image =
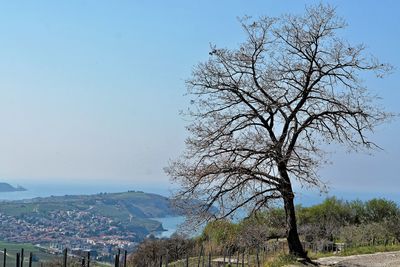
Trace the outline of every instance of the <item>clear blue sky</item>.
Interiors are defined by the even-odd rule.
[[[149,185],[160,188],[168,185],[168,179],[162,170],[170,158],[176,157],[184,148],[185,122],[177,113],[186,106],[184,80],[189,77],[193,65],[208,58],[209,42],[224,47],[234,47],[244,39],[237,18],[245,15],[258,16],[262,15],[275,16],[289,12],[300,13],[308,1],[231,1],[98,1],[70,0],[66,1],[0,1],[0,179],[11,183],[40,182],[58,179],[64,182],[118,182],[131,185]],[[337,7],[337,11],[350,25],[343,33],[352,43],[364,42],[372,53],[385,62],[390,62],[398,69],[384,80],[365,80],[369,87],[383,97],[382,103],[388,110],[399,113],[400,48],[400,1],[344,1],[327,1]],[[370,192],[395,193],[400,187],[400,140],[400,124],[399,120],[378,129],[374,139],[386,150],[373,156],[349,155],[343,150],[332,148],[338,152],[331,157],[333,163],[321,172],[334,190],[354,192]]]

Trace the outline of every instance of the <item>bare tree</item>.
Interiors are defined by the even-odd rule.
[[[278,18],[263,17],[254,22],[248,17],[240,21],[248,39],[236,49],[222,49],[212,46],[209,61],[196,65],[191,77],[187,82],[188,92],[193,98],[187,114],[191,121],[187,129],[189,133],[184,154],[166,168],[167,172],[181,187],[175,196],[179,199],[199,199],[202,203],[198,209],[191,209],[198,215],[202,215],[206,219],[226,217],[247,206],[250,212],[265,208],[271,200],[282,199],[286,214],[287,236],[290,252],[296,255],[306,257],[297,230],[292,183],[296,178],[302,185],[324,187],[317,174],[318,167],[325,163],[324,145],[334,142],[346,145],[353,150],[378,148],[376,144],[369,140],[368,135],[376,126],[388,120],[392,115],[384,111],[374,103],[374,96],[370,95],[360,79],[360,73],[372,71],[379,77],[391,70],[389,66],[378,62],[374,57],[366,55],[364,45],[352,45],[337,36],[337,32],[346,26],[345,22],[336,15],[334,8],[322,4],[306,9],[304,16],[285,15]],[[219,213],[209,213],[213,206],[218,207]]]

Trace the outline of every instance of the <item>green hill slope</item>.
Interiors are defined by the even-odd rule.
[[[179,215],[172,206],[170,199],[159,195],[133,191],[119,193],[102,193],[94,195],[76,195],[56,196],[15,201],[0,202],[0,220],[3,226],[0,230],[0,236],[6,240],[18,242],[29,242],[46,243],[57,242],[61,239],[70,244],[74,244],[80,240],[105,238],[131,241],[136,242],[141,240],[149,233],[163,230],[161,223],[149,218]]]

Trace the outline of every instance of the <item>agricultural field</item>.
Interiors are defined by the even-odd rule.
[[[63,259],[62,255],[58,254],[54,254],[50,253],[43,248],[38,247],[34,245],[26,243],[12,243],[8,242],[0,241],[0,266],[4,266],[4,249],[6,249],[6,267],[15,267],[16,263],[17,253],[21,254],[21,250],[24,249],[24,258],[23,262],[22,267],[28,267],[29,263],[29,254],[32,253],[32,266],[35,267],[44,266],[42,267],[51,266],[61,266]],[[82,266],[82,258],[74,256],[69,255],[67,261],[69,266]],[[90,266],[99,267],[111,266],[111,264],[101,262],[97,262],[92,260]]]
[[[54,260],[57,256],[50,254],[43,250],[31,244],[19,243],[12,243],[0,241],[0,258],[1,266],[3,266],[4,258],[4,249],[6,249],[6,267],[12,267],[16,266],[16,257],[17,253],[21,253],[21,249],[25,250],[24,251],[24,257],[23,266],[28,266],[29,255],[31,251],[33,255],[33,262],[32,266],[40,266],[40,262],[48,262]]]

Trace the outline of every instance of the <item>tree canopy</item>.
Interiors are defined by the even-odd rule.
[[[286,210],[289,247],[294,254],[304,255],[297,233],[292,184],[294,178],[303,185],[324,187],[318,174],[319,167],[325,163],[324,145],[334,142],[345,145],[354,150],[376,148],[376,144],[370,140],[368,134],[378,125],[392,117],[378,105],[361,80],[360,73],[373,71],[379,78],[390,70],[390,66],[382,63],[365,52],[365,45],[353,45],[340,37],[338,32],[346,26],[345,21],[336,15],[334,8],[322,4],[307,9],[303,15],[284,15],[278,18],[262,17],[257,20],[247,17],[240,21],[247,38],[237,49],[222,48],[212,45],[208,61],[200,63],[194,68],[191,78],[187,82],[188,94],[192,97],[191,106],[186,115],[192,120],[187,129],[189,133],[185,152],[167,168],[167,173],[182,187],[176,196],[180,199],[200,199],[202,204],[194,213],[205,218],[224,218],[245,207],[252,212],[267,207],[271,200],[282,199]],[[220,213],[209,213],[212,206],[218,206]]]

